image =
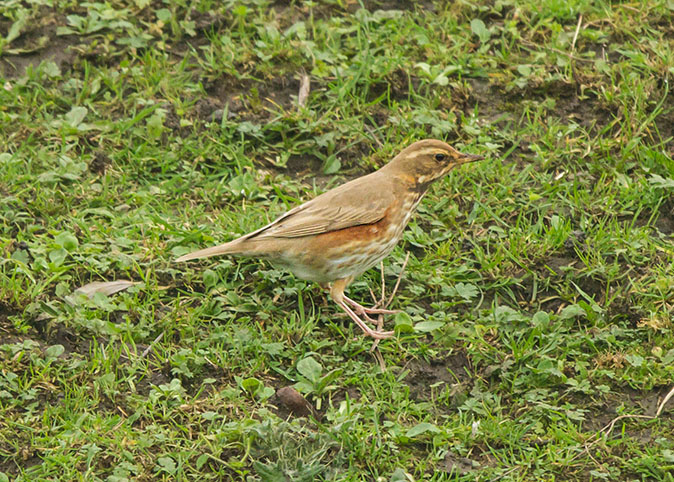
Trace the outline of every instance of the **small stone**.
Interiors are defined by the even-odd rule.
[[[286,386],[276,391],[277,396],[283,405],[291,412],[299,416],[308,416],[313,412],[311,404],[296,390],[291,386]]]

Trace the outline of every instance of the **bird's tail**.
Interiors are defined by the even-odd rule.
[[[177,262],[182,262],[197,259],[207,258],[209,257],[226,254],[242,254],[245,250],[241,250],[241,243],[238,239],[234,241],[220,245],[207,248],[183,255],[175,260]]]

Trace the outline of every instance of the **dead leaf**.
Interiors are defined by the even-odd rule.
[[[310,77],[306,73],[301,76],[300,82],[300,86],[298,96],[298,104],[301,108],[305,106],[310,92]]]
[[[117,281],[97,282],[93,282],[85,285],[75,290],[75,294],[81,294],[91,298],[97,293],[102,293],[107,297],[124,290],[139,283],[127,280],[115,280]]]

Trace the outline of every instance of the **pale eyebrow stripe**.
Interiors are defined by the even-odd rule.
[[[440,149],[436,148],[427,148],[416,152],[411,156],[409,157],[414,158],[423,155],[431,154],[439,152],[444,152]]]

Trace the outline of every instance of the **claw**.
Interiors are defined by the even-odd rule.
[[[381,331],[381,325],[375,320],[368,316],[365,308],[354,302],[344,295],[344,289],[350,279],[343,279],[333,283],[330,288],[330,294],[333,299],[346,313],[363,331],[366,335],[378,340],[389,338],[394,335],[394,331]],[[359,313],[372,323],[377,324],[379,329],[372,329],[364,320],[359,317]],[[361,308],[355,308],[360,311],[357,315],[348,305],[347,302]]]
[[[355,313],[360,314],[395,314],[400,312],[400,310],[389,310],[387,309],[374,307],[370,308],[365,307],[344,295],[343,299],[349,304],[355,308]]]
[[[374,330],[367,325],[344,301],[339,301],[335,300],[336,302],[348,315],[363,331],[366,335],[371,337],[377,340],[389,338],[394,335],[394,331],[386,331]],[[367,318],[373,322],[376,322],[368,317]]]

